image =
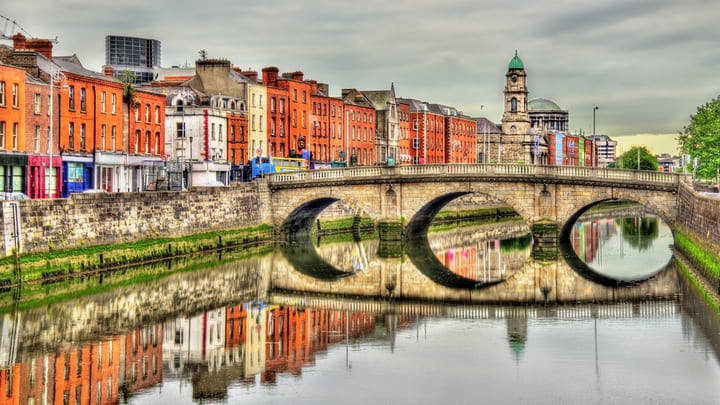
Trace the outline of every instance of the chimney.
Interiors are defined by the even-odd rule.
[[[25,36],[20,33],[16,33],[18,34],[13,35],[12,40],[13,38],[13,50],[17,51],[26,49],[26,40]]]
[[[258,73],[257,71],[252,70],[248,70],[246,71],[242,71],[241,73],[254,83],[257,83]]]
[[[303,81],[303,72],[301,71],[296,71],[292,73],[292,80],[301,81]]]
[[[104,66],[103,71],[104,75],[108,77],[114,77],[114,71],[113,67],[109,66]]]
[[[269,66],[271,67],[266,67],[262,69],[262,78],[264,86],[276,86],[277,81],[279,69],[273,66]]]
[[[47,39],[28,39],[25,43],[27,49],[29,49],[41,54],[50,60],[52,57],[52,51],[53,45],[51,41]]]

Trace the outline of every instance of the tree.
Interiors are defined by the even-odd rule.
[[[118,79],[123,85],[123,96],[126,101],[132,106],[136,106],[137,102],[136,99],[136,95],[135,91],[134,84],[137,78],[133,72],[129,71],[122,71],[118,73]]]
[[[698,164],[696,175],[702,178],[715,178],[720,170],[720,97],[701,106],[698,106],[696,114],[690,116],[690,123],[679,133],[678,140],[680,144],[682,152],[688,154],[692,157],[698,159]]]
[[[616,167],[624,169],[638,169],[638,153],[639,155],[639,166],[640,170],[648,170],[657,171],[659,167],[659,161],[650,152],[646,147],[634,146],[622,155],[620,157],[616,162]]]

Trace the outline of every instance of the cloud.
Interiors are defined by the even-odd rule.
[[[211,56],[226,57],[243,68],[276,65],[283,71],[302,69],[308,77],[331,85],[331,94],[339,94],[341,87],[386,88],[394,81],[399,95],[453,105],[472,115],[483,115],[498,122],[501,117],[505,70],[514,50],[518,49],[527,69],[531,96],[551,98],[570,111],[571,129],[592,131],[592,106],[599,105],[598,128],[611,135],[643,132],[672,133],[683,126],[696,106],[720,94],[720,82],[716,73],[720,57],[720,49],[715,45],[720,29],[714,20],[720,13],[718,1],[689,0],[684,2],[665,0],[622,1],[618,0],[587,1],[559,0],[550,5],[546,2],[523,0],[514,2],[457,0],[441,2],[427,0],[309,1],[272,0],[264,1],[178,1],[34,0],[29,2],[13,1],[4,6],[3,14],[18,20],[29,31],[38,36],[59,37],[56,54],[78,54],[87,67],[98,70],[104,62],[104,36],[108,34],[145,36],[161,40],[164,65],[192,63],[200,49],[207,49]]]

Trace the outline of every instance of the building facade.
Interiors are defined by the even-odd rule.
[[[362,91],[362,94],[368,99],[375,110],[375,139],[376,161],[384,165],[397,160],[397,153],[399,130],[399,124],[397,103],[394,84],[391,84],[390,90],[382,90]]]
[[[28,166],[28,158],[25,152],[26,146],[25,136],[26,130],[26,72],[22,69],[5,65],[0,65],[0,192],[20,192],[25,193],[27,189],[26,175]]]
[[[377,164],[377,149],[376,126],[375,122],[376,116],[372,103],[364,96],[364,93],[354,89],[343,89],[342,93],[344,117],[343,115],[344,124],[345,150],[343,154],[348,164],[353,166],[360,165],[364,166]]]
[[[134,74],[136,79],[135,84],[151,82],[154,78],[154,68],[161,66],[161,45],[160,41],[152,39],[123,36],[109,35],[105,37],[105,65],[112,67],[116,76],[124,71],[128,71]]]
[[[290,151],[289,132],[289,115],[288,111],[289,101],[289,93],[287,88],[281,88],[277,86],[279,70],[276,66],[262,68],[262,81],[266,88],[267,109],[267,141],[270,146],[271,156],[287,157]]]
[[[542,131],[558,131],[565,132],[569,130],[569,116],[568,111],[560,108],[554,101],[542,98],[537,98],[529,101],[528,105],[529,109],[529,115],[531,122],[531,128]]]

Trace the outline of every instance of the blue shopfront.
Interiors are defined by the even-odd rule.
[[[68,157],[63,156],[63,166],[62,175],[63,179],[62,188],[62,197],[67,197],[71,194],[81,192],[85,190],[94,188],[93,180],[94,178],[94,167],[92,158]]]

